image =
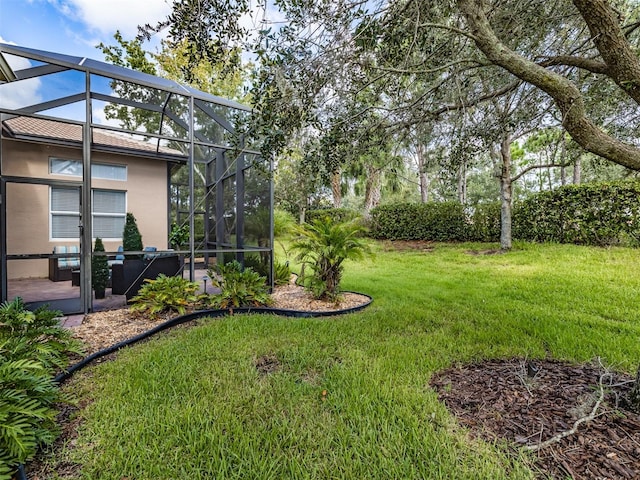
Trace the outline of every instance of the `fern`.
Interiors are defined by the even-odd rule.
[[[52,443],[57,433],[55,421],[56,412],[52,406],[57,402],[64,401],[65,397],[61,395],[53,379],[54,371],[68,365],[68,352],[81,353],[80,344],[71,338],[71,334],[59,326],[58,319],[59,313],[42,308],[32,312],[26,310],[21,298],[0,305],[0,479],[9,479],[17,466],[32,457],[39,446]]]
[[[196,293],[199,287],[197,283],[189,281],[179,276],[169,277],[161,274],[154,280],[147,279],[138,293],[132,300],[134,303],[130,308],[132,312],[136,312],[147,315],[153,318],[157,317],[160,313],[167,311],[172,311],[182,315],[190,308],[194,306],[197,301]]]
[[[212,280],[212,285],[220,289],[220,293],[209,296],[207,300],[209,305],[214,308],[227,309],[231,309],[250,306],[260,306],[273,304],[266,285],[266,277],[260,275],[251,268],[248,267],[243,270],[241,265],[236,261],[232,261],[218,268],[218,271],[211,269],[207,272]]]

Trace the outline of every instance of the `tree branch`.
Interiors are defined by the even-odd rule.
[[[371,67],[376,70],[379,70],[390,73],[407,74],[421,74],[419,75],[427,74],[436,73],[449,68],[456,65],[467,63],[473,63],[479,66],[488,66],[492,64],[479,62],[478,60],[472,59],[463,59],[455,61],[433,68],[429,69],[415,69],[411,67],[405,69],[375,66]]]
[[[466,102],[461,102],[454,104],[445,105],[437,109],[428,112],[430,115],[437,116],[446,112],[459,110],[480,104],[481,103],[504,95],[518,88],[523,82],[519,80],[509,84],[502,88],[486,94]]]
[[[631,47],[619,22],[617,14],[607,0],[573,0],[573,2],[588,26],[594,43],[604,61],[608,66],[608,76],[628,95],[640,105],[640,60]]]
[[[603,383],[604,377],[611,375],[607,370],[599,377],[599,396],[592,409],[590,414],[577,420],[576,421],[571,429],[560,433],[543,442],[539,443],[540,444],[526,446],[525,449],[529,451],[538,451],[551,445],[559,442],[568,436],[575,434],[579,426],[584,423],[594,420],[596,418],[598,410],[604,399],[605,391]]]
[[[476,42],[476,36],[471,33],[467,31],[454,27],[448,25],[433,23],[424,23],[419,25],[422,28],[436,28],[445,30],[462,35]]]
[[[457,0],[458,6],[476,40],[476,46],[486,55],[489,60],[505,69],[517,77],[541,89],[552,97],[562,114],[562,124],[575,141],[588,151],[633,170],[640,170],[640,149],[631,144],[623,142],[603,132],[587,116],[584,100],[578,87],[569,79],[528,60],[510,49],[497,38],[484,12],[487,8],[486,0]],[[587,2],[591,0],[573,0]]]
[[[514,182],[530,171],[536,169],[548,168],[561,167],[565,167],[571,164],[567,163],[556,164],[558,163],[553,163],[546,164],[532,165],[525,168],[516,175],[511,178],[511,181]]]
[[[604,62],[593,59],[588,59],[583,57],[567,55],[561,55],[557,56],[551,57],[537,64],[543,67],[554,66],[561,65],[575,67],[595,73],[600,74],[608,74],[608,67]]]

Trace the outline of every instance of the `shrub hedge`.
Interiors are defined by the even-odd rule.
[[[514,238],[527,241],[569,243],[600,246],[621,244],[631,246],[640,246],[640,181],[571,185],[533,195],[514,206],[512,229]],[[471,241],[494,242],[500,239],[500,203],[482,204],[467,208],[457,203],[403,203],[377,207],[371,211],[370,234],[373,238],[397,240],[455,241]]]
[[[370,224],[370,234],[373,238],[397,240],[456,241],[496,241],[499,237],[499,205],[480,205],[472,209],[467,209],[459,203],[450,202],[446,203],[404,203],[381,206],[372,210]]]
[[[538,242],[552,242],[602,246],[622,244],[636,247],[640,242],[640,182],[622,182],[573,185],[565,186],[552,191],[539,193],[515,205],[513,220],[513,234],[515,238]]]

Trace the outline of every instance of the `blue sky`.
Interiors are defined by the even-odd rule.
[[[114,34],[118,29],[126,40],[136,37],[138,25],[153,24],[165,19],[171,11],[172,0],[0,0],[0,42],[41,50],[103,61],[105,56],[95,47],[101,42],[110,45],[115,44]],[[74,82],[63,74],[49,75],[45,85],[39,77],[1,86],[0,106],[4,108],[17,109],[75,93],[74,85],[81,85],[80,92],[84,87],[83,79]],[[263,11],[256,6],[255,12],[240,20],[246,28],[255,29],[264,18]],[[34,65],[18,57],[10,56],[6,58],[13,69],[19,70]],[[66,118],[84,117],[83,105],[72,104],[65,111],[73,112]],[[162,32],[143,45],[147,51],[157,51]],[[268,8],[269,18],[278,21],[283,19],[276,8]],[[104,122],[99,112],[94,111],[97,122]],[[56,91],[55,86],[67,88],[68,92]]]
[[[103,60],[103,55],[95,46],[101,42],[111,44],[115,43],[112,35],[119,29],[127,40],[131,38],[137,33],[137,24],[154,23],[166,17],[170,10],[170,2],[166,0],[0,0],[0,41],[42,50]]]

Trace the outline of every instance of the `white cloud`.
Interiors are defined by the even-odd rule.
[[[33,78],[0,85],[0,104],[3,108],[12,109],[17,109],[42,102],[42,97],[39,92],[41,85],[41,80],[37,78]],[[5,55],[6,61],[14,71],[28,68],[32,66],[29,60],[21,57],[10,55]],[[15,44],[12,42],[7,42],[0,36],[0,42]]]
[[[131,38],[137,34],[138,25],[153,24],[165,18],[171,11],[171,5],[166,0],[47,0],[52,4],[63,14],[85,24],[89,29],[110,37],[118,30],[122,33],[125,38]]]
[[[9,41],[5,39],[1,36],[0,37],[0,43],[3,43],[12,45],[16,45],[16,43],[11,41]]]

